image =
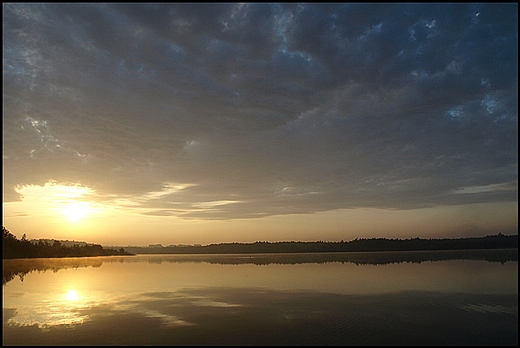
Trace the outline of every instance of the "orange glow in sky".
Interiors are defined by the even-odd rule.
[[[12,231],[23,230],[30,239],[55,238],[113,245],[184,244],[205,244],[225,242],[283,241],[292,240],[314,241],[319,240],[346,241],[358,238],[382,237],[389,235],[401,238],[413,238],[422,234],[434,237],[456,237],[460,235],[477,236],[486,233],[512,230],[516,223],[517,203],[472,204],[455,207],[439,207],[408,210],[370,209],[344,209],[308,214],[279,215],[253,219],[219,220],[187,219],[171,216],[161,217],[146,214],[149,209],[139,207],[139,202],[161,194],[152,192],[140,197],[113,199],[98,203],[95,191],[85,186],[49,182],[43,186],[34,185],[19,187],[18,192],[23,196],[22,201],[4,203],[4,224],[11,227]],[[320,237],[316,237],[316,231],[322,231]],[[207,206],[220,206],[224,202]],[[51,234],[41,226],[50,228]],[[201,205],[192,209],[199,210]]]

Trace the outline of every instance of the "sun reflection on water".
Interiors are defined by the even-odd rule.
[[[40,325],[42,327],[46,327],[58,325],[69,325],[82,324],[88,317],[88,316],[80,314],[80,309],[90,306],[80,294],[80,293],[74,289],[69,289],[68,291],[60,293],[58,297],[54,300],[44,300],[45,305],[41,309],[42,318],[40,320],[36,320]]]
[[[74,289],[69,289],[68,291],[60,292],[54,296],[47,296],[29,304],[21,305],[16,308],[16,315],[8,319],[8,323],[13,325],[28,326],[36,324],[43,329],[59,325],[75,325],[84,323],[88,319],[88,315],[83,314],[82,310],[92,305],[92,301],[90,301],[78,291]]]

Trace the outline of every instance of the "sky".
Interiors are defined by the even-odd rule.
[[[24,233],[28,239],[50,238],[92,242],[105,245],[192,244],[268,241],[348,241],[358,238],[455,238],[518,233],[518,3],[174,3],[70,3],[3,3],[3,225],[19,239]]]

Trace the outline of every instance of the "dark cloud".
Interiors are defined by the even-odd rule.
[[[229,4],[4,4],[4,202],[16,199],[15,186],[52,180],[83,183],[93,187],[100,196],[121,195],[140,197],[142,206],[150,208],[150,214],[225,219],[357,207],[408,208],[474,202],[517,200],[518,150],[518,4]],[[165,183],[194,184],[172,193],[164,191]],[[463,187],[489,187],[476,194],[453,194]],[[159,198],[141,198],[153,192],[167,192]]]

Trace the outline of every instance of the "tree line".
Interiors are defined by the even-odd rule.
[[[204,245],[182,246],[129,247],[114,249],[105,249],[100,244],[75,245],[68,247],[55,240],[53,244],[40,241],[36,243],[27,240],[24,234],[20,240],[13,235],[3,226],[3,258],[34,258],[96,256],[147,254],[222,254],[245,253],[307,253],[352,252],[413,251],[450,250],[501,249],[518,248],[518,235],[504,235],[500,233],[496,235],[481,237],[430,239],[412,238],[408,239],[370,238],[357,238],[351,241],[329,242],[322,241],[310,242],[293,241],[277,242],[258,241],[253,243],[224,243]]]
[[[330,242],[321,241],[311,242],[292,241],[278,242],[266,242],[259,241],[252,243],[225,243],[205,245],[185,246],[172,246],[164,247],[160,246],[150,247],[124,247],[127,251],[138,254],[144,253],[149,254],[220,254],[243,253],[307,253],[346,252],[399,251],[456,250],[495,249],[501,249],[518,248],[518,235],[506,235],[500,234],[482,237],[430,239],[413,238],[409,239],[399,239],[377,238],[367,239],[363,238],[350,241]]]
[[[42,242],[34,243],[26,239],[25,233],[20,240],[11,233],[3,226],[2,251],[2,259],[25,258],[42,258],[75,257],[100,256],[123,255],[133,255],[122,248],[116,249],[106,249],[98,244],[88,244],[81,246],[76,244],[69,247],[62,244],[58,241],[55,241],[51,244],[46,241]]]

